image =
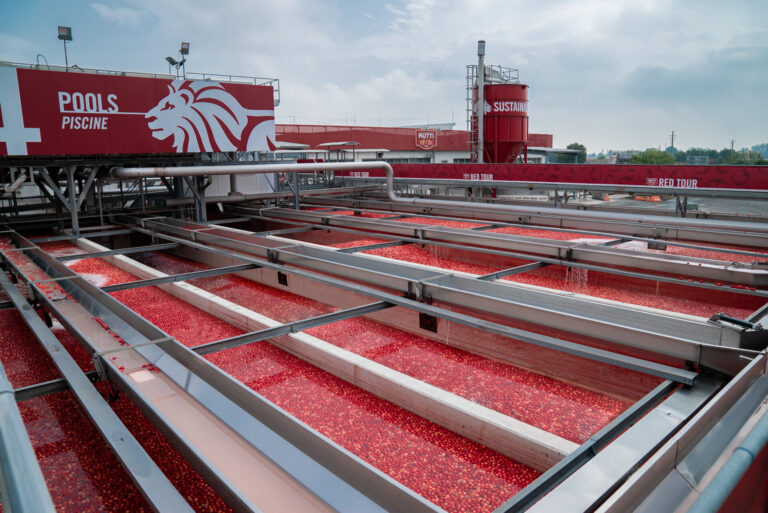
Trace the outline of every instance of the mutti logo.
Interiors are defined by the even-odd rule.
[[[426,150],[429,150],[437,146],[437,132],[433,130],[416,130],[416,138],[415,142],[416,146]]]

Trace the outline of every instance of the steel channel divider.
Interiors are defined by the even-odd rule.
[[[531,512],[553,512],[557,511],[582,512],[592,511],[618,488],[628,476],[649,459],[656,450],[663,445],[716,394],[723,384],[722,380],[712,375],[704,375],[695,387],[678,389],[670,395],[601,451],[564,480],[558,486],[525,510]]]
[[[106,256],[146,252],[159,251],[178,247],[178,245],[173,243],[168,243],[162,244],[141,246],[118,249],[114,249],[106,251],[88,253],[58,256],[54,258],[62,262],[71,260],[93,258],[100,258]]]
[[[723,261],[674,255],[640,254],[635,251],[592,245],[576,242],[538,239],[526,236],[468,231],[464,229],[415,224],[411,227],[375,219],[355,219],[351,216],[318,216],[311,213],[282,211],[276,214],[274,210],[265,213],[267,217],[285,216],[292,219],[303,219],[329,226],[333,225],[394,234],[401,236],[418,230],[419,239],[445,241],[457,243],[490,247],[498,249],[523,251],[570,261],[586,261],[644,269],[656,269],[675,274],[684,274],[716,280],[756,284],[762,285],[768,283],[768,272],[760,269],[752,269],[738,263],[723,267]]]
[[[402,244],[423,244],[482,253],[536,261],[541,263],[590,270],[627,277],[664,282],[689,287],[721,291],[725,290],[731,293],[768,298],[768,291],[758,290],[753,291],[748,289],[719,286],[713,283],[702,283],[695,281],[690,281],[658,275],[636,272],[590,264],[581,263],[564,258],[549,258],[538,255],[470,246],[432,240],[382,234],[376,232],[348,229],[330,226],[325,226],[321,228],[346,233],[362,234],[380,238],[395,238]],[[348,248],[344,250],[335,250],[341,253],[352,253],[367,250],[360,248]],[[274,220],[275,218],[256,216],[249,216],[254,219],[261,219]],[[295,224],[309,224],[305,222],[290,221]],[[687,266],[692,269],[699,266]]]
[[[1,363],[0,365],[0,496],[3,500],[3,507],[15,513],[56,513],[55,507],[24,423],[18,408],[13,388],[6,375]],[[0,270],[0,275],[5,279],[5,272]]]
[[[438,300],[507,317],[513,314],[517,317],[557,328],[567,324],[569,331],[594,336],[596,327],[600,330],[599,338],[646,349],[698,363],[702,354],[700,343],[737,347],[742,337],[740,329],[649,312],[641,309],[609,304],[593,300],[466,278],[438,271],[431,271],[398,263],[370,259],[331,250],[299,245],[279,246],[279,242],[266,239],[249,242],[181,228],[185,223],[174,220],[172,227],[158,220],[143,223],[188,238],[242,251],[267,259],[336,275],[381,287],[392,288],[421,299]],[[732,374],[743,366],[739,361],[735,368],[721,366],[724,362],[713,361],[714,368]],[[157,232],[147,233],[156,236]]]
[[[353,291],[366,296],[472,327],[520,340],[529,343],[546,347],[623,367],[658,376],[678,382],[693,383],[697,373],[677,368],[570,342],[560,340],[494,323],[381,291],[368,287],[284,265],[260,260],[243,254],[209,246],[143,228],[135,228],[140,232],[168,240],[177,241],[192,248],[227,256],[236,260],[258,263],[263,267],[299,276],[345,290]],[[752,354],[752,351],[734,350],[736,358],[742,354]],[[697,355],[700,349],[694,344],[688,344],[693,347],[692,354]]]
[[[663,235],[668,238],[687,240],[694,240],[761,247],[766,246],[765,235],[736,234],[725,230],[707,227],[706,223],[702,222],[703,228],[675,226],[667,223],[618,221],[596,217],[592,218],[576,218],[568,216],[569,212],[565,211],[557,215],[533,211],[523,211],[483,210],[475,209],[473,204],[457,202],[456,206],[447,207],[425,206],[393,202],[388,199],[376,200],[338,200],[325,198],[324,204],[398,212],[409,212],[419,215],[428,213],[453,217],[493,222],[508,222],[513,219],[528,226],[545,226],[578,231],[595,231],[595,228],[606,228],[609,233],[636,236],[641,233],[653,238]]]
[[[137,347],[135,351],[155,366],[192,397],[294,479],[331,507],[341,510],[380,512],[392,510],[426,513],[442,512],[441,509],[281,409],[175,340]],[[92,284],[79,277],[64,281],[64,288],[92,315],[101,319],[130,346],[169,336],[164,332]],[[214,487],[230,506],[237,511],[259,511],[256,507],[196,450],[137,390],[121,372],[109,373],[116,385],[134,401],[202,476]],[[12,234],[17,244],[27,246],[34,262],[44,271],[50,274],[73,275],[73,271],[19,235]],[[78,341],[89,347],[87,339],[58,309],[55,302],[42,295],[41,299]]]
[[[627,234],[619,234],[601,231],[579,230],[547,226],[539,226],[523,223],[517,223],[486,221],[477,219],[472,219],[434,215],[422,213],[421,215],[414,213],[409,215],[380,218],[382,220],[389,221],[401,218],[416,217],[426,217],[451,221],[485,222],[490,224],[469,228],[470,231],[484,231],[499,228],[508,227],[540,230],[544,231],[573,233],[580,235],[591,235],[607,237],[614,237],[618,238],[610,244],[597,244],[607,246],[629,241],[657,243],[661,241],[671,246],[707,250],[715,252],[730,253],[765,258],[767,254],[751,251],[739,250],[708,246],[703,246],[695,244],[663,239],[643,237]],[[235,209],[248,212],[267,210],[266,208],[261,209],[250,207],[240,204],[227,204],[224,209]],[[365,212],[382,213],[381,211],[365,209],[359,209],[352,207],[351,209]],[[321,211],[307,211],[316,214]]]
[[[640,418],[657,405],[663,398],[671,393],[679,385],[667,379],[592,436],[577,449],[552,467],[508,501],[495,509],[493,513],[516,513],[524,511],[543,497],[587,462]]]
[[[384,301],[380,301],[375,303],[364,305],[310,318],[252,332],[193,347],[194,352],[201,355],[205,355],[224,350],[283,335],[299,332],[314,327],[382,310],[395,305]]]
[[[193,509],[179,493],[114,412],[76,362],[21,294],[11,283],[4,273],[0,273],[0,285],[15,304],[25,322],[32,331],[66,381],[76,398],[120,461],[129,476],[153,510],[159,512],[175,511],[193,513]],[[19,275],[23,275],[16,265],[9,261]],[[109,360],[103,360],[108,365],[115,367]]]

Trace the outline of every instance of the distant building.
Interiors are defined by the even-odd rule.
[[[382,160],[392,163],[470,163],[470,157],[468,132],[464,130],[453,130],[451,123],[404,127],[381,127],[322,125],[276,124],[275,129],[275,153],[280,159],[296,160],[311,159],[329,161],[359,161]],[[579,151],[553,148],[553,134],[530,134],[528,136],[528,161],[532,163],[574,163],[577,159]]]

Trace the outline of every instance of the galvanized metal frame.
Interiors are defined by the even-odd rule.
[[[174,241],[193,240],[235,250],[272,261],[331,274],[360,282],[401,291],[419,300],[437,300],[505,317],[519,318],[558,328],[567,326],[570,331],[649,350],[701,364],[704,353],[720,353],[721,359],[710,360],[707,365],[732,375],[743,366],[738,360],[738,351],[730,352],[720,345],[738,348],[745,330],[728,325],[703,322],[680,316],[671,316],[642,309],[491,282],[485,282],[436,271],[429,271],[394,262],[387,262],[315,247],[291,245],[268,239],[252,238],[253,242],[246,242],[208,233],[203,230],[194,231],[182,228],[184,221],[168,220],[139,220],[143,225],[184,237],[167,239]],[[147,230],[146,234],[158,237],[160,232]]]
[[[324,198],[320,205],[334,205],[394,212],[408,212],[418,215],[424,214],[502,223],[516,222],[527,226],[560,228],[577,231],[593,231],[630,236],[644,236],[648,238],[663,238],[669,240],[697,240],[715,243],[734,244],[758,247],[765,247],[765,232],[759,223],[706,220],[697,221],[702,226],[675,226],[671,220],[684,220],[680,218],[661,219],[659,215],[652,221],[637,222],[637,215],[635,222],[606,219],[574,217],[569,214],[581,211],[562,209],[556,214],[534,207],[520,207],[519,211],[506,211],[495,205],[481,204],[488,208],[479,209],[477,203],[452,201],[456,206],[432,206],[410,205],[391,201],[387,197],[379,200],[363,199],[346,200],[342,199]],[[736,230],[761,229],[760,234],[740,233],[740,239],[731,231],[722,229],[720,223],[732,224]],[[712,227],[710,223],[719,223]],[[740,229],[735,225],[742,225]]]
[[[671,283],[681,286],[723,291],[723,286],[715,283],[683,280],[661,275],[629,271],[611,267],[582,263],[566,258],[550,258],[535,254],[498,250],[426,239],[379,233],[375,231],[369,231],[328,226],[323,226],[322,229],[344,233],[351,233],[379,238],[391,238],[397,240],[390,243],[383,243],[379,245],[363,246],[336,250],[343,253],[352,253],[409,243],[415,243],[440,247],[474,251],[480,253],[530,260],[542,263],[589,270],[622,276]],[[737,288],[727,287],[728,292],[737,294],[758,296],[768,298],[768,292],[761,290],[752,290],[748,288]],[[699,266],[688,265],[682,268],[681,273],[705,273],[704,269],[699,271]],[[249,217],[255,220],[271,220],[274,218],[253,215]],[[280,219],[280,223],[305,224],[301,221],[287,221]],[[686,245],[678,245],[700,249],[706,249],[700,246]],[[603,243],[592,245],[606,247],[614,244]],[[755,253],[739,252],[737,253],[759,256]],[[711,276],[706,275],[706,279],[715,279]],[[560,253],[568,256],[568,251]],[[650,239],[637,239],[650,242]]]
[[[282,209],[263,209],[259,214],[265,217],[296,219],[326,226],[339,226],[406,237],[414,237],[420,240],[430,240],[488,247],[534,254],[534,259],[538,256],[551,257],[572,262],[582,261],[681,274],[720,281],[758,285],[768,284],[768,270],[746,264],[732,263],[726,266],[722,261],[674,255],[644,254],[629,250],[568,241],[546,240],[530,237],[496,233],[472,232],[462,229],[427,225],[399,223],[377,219],[356,219],[352,216],[338,216],[316,215],[311,212],[299,212]],[[768,236],[764,240],[768,247]]]
[[[61,283],[65,290],[94,316],[101,319],[130,346],[192,396],[276,464],[331,507],[367,511],[404,510],[418,512],[436,512],[442,510],[285,412],[175,340],[119,302],[82,278],[76,276]],[[230,506],[239,511],[257,511],[256,507],[224,478],[141,395],[126,376],[119,372],[110,372],[110,377],[116,387],[126,393],[204,478],[214,487]],[[53,275],[72,276],[74,272],[16,233],[11,233],[12,238],[43,271]],[[58,309],[54,301],[43,295],[40,299],[78,341],[92,353],[94,349],[86,337]],[[147,344],[165,338],[163,342]]]
[[[69,387],[106,442],[110,446],[141,494],[154,511],[160,512],[173,511],[192,513],[193,509],[179,493],[114,412],[78,365],[21,294],[11,283],[4,273],[0,273],[0,286],[14,303],[22,317],[66,381]],[[14,269],[17,276],[25,276],[12,261],[6,259],[7,264]],[[103,360],[103,364],[115,366],[108,360]]]
[[[193,248],[227,256],[236,260],[257,263],[264,267],[300,276],[345,290],[353,291],[369,297],[456,322],[465,325],[509,337],[529,343],[559,350],[596,360],[685,383],[693,383],[697,373],[644,360],[545,336],[475,318],[471,316],[433,306],[417,300],[409,299],[358,284],[271,262],[257,259],[240,253],[206,245],[143,228],[136,228],[137,231],[160,238],[181,243]],[[739,364],[738,355],[745,354],[745,350],[731,350],[715,346],[713,348],[722,362],[711,361],[712,365],[727,366]],[[685,343],[685,356],[695,356],[694,361],[698,361],[698,354],[707,355],[696,343]],[[383,276],[389,276],[391,280],[413,283],[396,276],[379,273]],[[429,275],[422,272],[423,278],[443,276],[438,274]],[[405,287],[411,293],[415,292],[415,287]],[[224,245],[217,239],[217,245]]]

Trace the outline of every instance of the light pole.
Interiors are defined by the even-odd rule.
[[[182,42],[179,52],[180,56],[181,56],[179,61],[170,56],[166,57],[166,61],[168,62],[169,66],[169,75],[171,66],[174,66],[176,69],[176,76],[178,79],[179,73],[178,75],[179,68],[182,68],[182,77],[186,80],[186,71],[185,67],[186,57],[189,53],[189,46],[190,46],[188,42]]]
[[[67,72],[68,70],[67,42],[72,40],[72,34],[71,27],[65,26],[58,26],[58,39],[62,40],[64,45],[65,61],[65,65]]]
[[[183,76],[186,80],[186,69],[185,67],[186,57],[189,53],[190,42],[182,42],[179,52],[182,58],[179,64],[183,69]]]

